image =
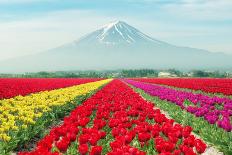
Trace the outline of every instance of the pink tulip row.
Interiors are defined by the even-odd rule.
[[[135,78],[134,80],[145,82],[153,83],[156,84],[160,84],[177,87],[182,88],[192,89],[195,90],[199,90],[210,93],[221,93],[225,95],[232,95],[232,79],[228,79],[206,78],[146,78],[148,79],[142,78]]]

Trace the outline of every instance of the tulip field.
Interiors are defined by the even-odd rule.
[[[232,128],[232,79],[189,79],[175,78],[171,79],[151,78],[111,79],[89,78],[36,78],[28,79],[4,78],[0,80],[0,155],[63,155],[178,155],[232,155],[232,136],[231,132]]]

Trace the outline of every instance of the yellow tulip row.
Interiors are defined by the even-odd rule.
[[[32,94],[27,96],[19,96],[12,98],[8,99],[0,100],[0,141],[9,141],[11,138],[9,134],[10,131],[16,131],[27,128],[27,126],[31,124],[35,124],[36,120],[41,117],[43,113],[51,111],[53,106],[61,106],[73,101],[79,96],[85,95],[97,89],[103,85],[111,81],[111,79],[107,79],[105,80],[97,81],[70,87],[48,91],[44,91],[39,93]]]

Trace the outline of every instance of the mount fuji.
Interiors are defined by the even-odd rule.
[[[97,43],[104,44],[112,45],[127,44],[146,43],[152,43],[163,44],[164,42],[159,41],[152,38],[146,35],[135,28],[122,21],[114,21],[116,22],[112,22],[104,26],[98,30],[87,35],[82,38],[75,43],[81,43],[94,44],[92,43],[99,44]]]
[[[232,68],[232,56],[221,53],[215,53],[200,49],[176,46],[153,38],[145,34],[133,27],[122,21],[116,21],[110,23],[91,33],[83,37],[68,44],[37,54],[16,58],[0,62],[0,72],[19,72],[42,71],[71,70],[98,70],[117,69],[150,68],[158,68],[156,69],[165,68],[190,69],[225,69]]]

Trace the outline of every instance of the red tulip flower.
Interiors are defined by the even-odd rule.
[[[207,147],[205,143],[202,142],[202,140],[198,139],[196,140],[195,141],[195,146],[198,153],[202,153],[205,152],[206,147]]]
[[[93,147],[92,148],[92,149],[90,153],[90,155],[101,155],[102,149],[102,147],[100,146],[95,146]]]
[[[81,144],[80,146],[79,144],[78,150],[81,155],[86,155],[88,152],[88,145],[86,144]]]

